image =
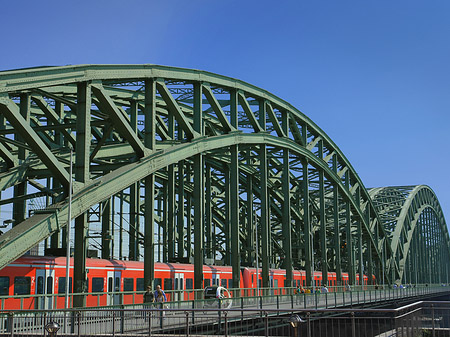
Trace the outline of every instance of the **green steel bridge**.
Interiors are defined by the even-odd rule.
[[[350,284],[356,284],[358,274],[375,275],[378,283],[449,283],[450,239],[442,210],[432,189],[424,185],[366,189],[351,164],[332,140],[309,118],[287,102],[264,90],[239,80],[203,71],[151,65],[80,65],[59,67],[41,67],[0,72],[0,171],[1,211],[12,210],[11,220],[4,221],[5,232],[0,237],[0,269],[35,247],[55,251],[66,247],[67,223],[74,218],[74,292],[82,292],[86,278],[85,259],[93,246],[102,258],[143,260],[145,264],[144,280],[147,285],[154,279],[154,261],[194,263],[194,288],[202,288],[202,264],[232,265],[234,284],[239,284],[241,266],[261,266],[263,287],[269,287],[269,268],[286,269],[287,285],[292,285],[293,269],[306,270],[307,285],[312,284],[313,270],[321,271],[325,283],[329,272],[335,272],[339,283],[343,273],[348,273]],[[77,299],[73,306],[81,306],[83,299]]]

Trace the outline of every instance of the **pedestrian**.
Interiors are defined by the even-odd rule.
[[[148,286],[146,291],[143,296],[143,302],[144,304],[153,303],[154,301],[154,292],[152,290],[151,286]]]
[[[305,293],[304,292],[304,291],[303,287],[299,285],[296,290],[296,304],[301,304],[301,300],[300,298],[301,294]]]
[[[165,292],[161,289],[160,285],[157,285],[156,288],[154,295],[155,299],[157,299],[158,295],[158,291],[161,291],[164,299],[164,303],[165,301],[166,303],[167,299]]]
[[[156,298],[156,302],[162,304],[159,304],[160,309],[164,309],[164,302],[166,302],[166,299],[162,290],[161,289],[157,289],[156,294],[157,294]],[[164,317],[164,311],[162,310],[161,313],[161,317]]]
[[[324,283],[321,290],[322,293],[328,293],[328,289]]]

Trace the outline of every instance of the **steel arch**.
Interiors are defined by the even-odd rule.
[[[383,224],[390,236],[391,249],[394,253],[392,260],[398,262],[400,274],[396,275],[392,274],[393,282],[416,283],[437,283],[448,282],[448,262],[450,258],[450,244],[448,230],[440,204],[435,194],[431,188],[425,185],[417,186],[404,186],[377,188],[369,190],[371,197]],[[392,261],[387,262],[387,269],[389,269]],[[412,245],[418,249],[412,250]]]
[[[2,191],[14,190],[14,195],[1,203],[13,207],[16,225],[0,237],[0,268],[51,235],[51,247],[63,244],[56,234],[67,225],[69,145],[76,149],[74,198],[72,205],[76,231],[75,239],[76,259],[84,260],[90,215],[98,208],[102,234],[102,257],[109,258],[115,254],[105,236],[115,225],[110,213],[116,197],[129,208],[129,259],[137,259],[143,242],[145,262],[153,262],[154,233],[162,230],[165,250],[157,253],[165,262],[193,258],[197,267],[206,259],[211,263],[225,263],[233,265],[233,282],[239,282],[239,265],[255,263],[254,231],[258,229],[264,286],[269,284],[269,267],[286,267],[288,283],[292,282],[292,268],[306,269],[308,284],[312,283],[312,269],[322,270],[325,282],[327,271],[348,272],[352,283],[356,283],[356,274],[374,274],[381,280],[386,260],[393,279],[402,278],[405,263],[397,252],[399,245],[390,241],[391,229],[380,215],[380,206],[374,202],[350,163],[330,138],[304,114],[273,94],[242,81],[202,71],[150,65],[82,65],[76,66],[38,68],[0,72],[0,187]],[[47,198],[45,206],[34,210],[34,215],[27,217],[25,201],[33,201],[42,196]],[[84,270],[79,267],[77,288],[83,290]],[[195,287],[201,287],[201,273],[196,273]],[[146,270],[146,283],[152,278],[152,270]],[[145,227],[141,235],[139,227],[141,220]]]

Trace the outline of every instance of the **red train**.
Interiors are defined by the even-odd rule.
[[[0,309],[6,310],[19,309],[37,309],[64,308],[66,277],[66,257],[50,257],[26,256],[20,258],[13,263],[0,270]],[[87,273],[87,292],[86,305],[90,307],[118,304],[125,304],[142,303],[142,293],[145,287],[143,277],[143,262],[94,259],[88,259],[86,263]],[[184,300],[193,298],[194,265],[190,264],[166,263],[155,263],[155,287],[158,283],[165,291],[169,300]],[[232,285],[232,268],[228,266],[211,266],[205,265],[203,269],[204,287],[211,285],[220,285],[226,288],[256,289],[256,268],[241,268],[241,283],[237,285]],[[271,269],[270,274],[270,286],[280,294],[284,288],[285,280],[285,270]],[[305,272],[294,270],[294,286],[305,285]],[[336,286],[336,273],[328,273],[328,287]],[[320,286],[322,282],[322,272],[314,272],[315,286]],[[69,283],[69,292],[72,293],[73,258],[71,264]],[[344,286],[348,281],[348,275],[344,273],[343,278]],[[364,275],[364,284],[367,284],[367,276]],[[261,277],[258,284],[261,286]]]

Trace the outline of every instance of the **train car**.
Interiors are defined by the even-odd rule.
[[[26,256],[20,258],[13,263],[0,270],[0,296],[9,296],[1,301],[1,309],[12,309],[63,308],[65,299],[66,275],[66,257],[40,257]],[[143,292],[145,288],[143,276],[144,270],[143,262],[95,259],[86,259],[87,287],[86,306],[90,307],[121,304],[141,303],[143,299],[135,299],[136,292]],[[185,291],[194,289],[194,265],[190,264],[166,263],[155,263],[155,286],[159,284],[164,291],[172,291],[166,294],[169,301],[185,300],[194,298],[193,292]],[[233,288],[232,279],[232,268],[227,266],[205,266],[203,268],[204,286],[213,285],[219,285],[228,288]],[[73,292],[73,259],[70,259],[69,288],[69,293]],[[243,282],[235,287],[238,288],[243,287]],[[38,297],[33,295],[48,295]],[[123,291],[122,295],[116,294]]]
[[[64,308],[66,284],[66,257],[58,257],[24,256],[0,270],[0,309],[6,310],[19,309],[41,309]],[[143,262],[117,260],[86,259],[86,293],[86,306],[91,307],[125,304],[142,303],[142,294],[145,288],[144,279],[144,266]],[[167,293],[168,301],[174,301],[194,299],[194,264],[164,263],[155,263],[154,285],[160,285]],[[233,288],[248,289],[244,296],[255,296],[254,290],[262,287],[261,268],[257,273],[256,268],[241,268],[241,283],[235,286],[232,282],[232,268],[228,266],[210,266],[204,265],[203,270],[204,287],[216,285],[229,289]],[[277,269],[270,269],[269,274],[271,291],[272,295],[285,294],[286,280],[285,270]],[[293,270],[294,286],[306,286],[306,271]],[[73,259],[70,259],[69,288],[69,293],[73,293]],[[319,288],[322,284],[322,273],[315,271],[314,276],[314,286]],[[328,277],[328,286],[336,286],[336,273],[329,272]],[[343,274],[343,285],[348,285],[348,274]],[[364,284],[367,284],[368,277],[364,275]]]

